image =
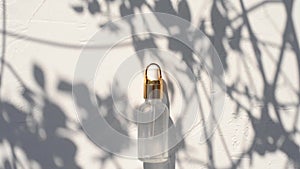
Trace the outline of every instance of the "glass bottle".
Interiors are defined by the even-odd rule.
[[[138,156],[141,161],[151,163],[160,163],[168,160],[168,132],[169,110],[167,105],[162,101],[163,95],[163,81],[160,67],[156,63],[152,63],[146,67],[144,78],[144,96],[145,102],[141,105],[139,113],[137,114],[138,122]]]

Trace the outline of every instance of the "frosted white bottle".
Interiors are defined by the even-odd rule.
[[[138,120],[138,155],[140,160],[144,162],[153,163],[160,163],[168,160],[168,133],[169,111],[167,105],[162,101],[163,91],[163,81],[161,75],[161,70],[159,66],[155,63],[151,63],[146,69],[145,73],[144,90],[144,94],[145,102],[141,105],[140,110],[137,116]]]

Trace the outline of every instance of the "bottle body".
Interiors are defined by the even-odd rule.
[[[167,105],[163,103],[161,99],[146,99],[145,103],[140,107],[140,111],[137,115],[139,120],[138,125],[138,155],[140,160],[144,162],[153,163],[158,163],[163,162],[168,160],[168,133],[169,111]]]

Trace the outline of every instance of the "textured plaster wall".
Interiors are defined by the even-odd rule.
[[[90,1],[90,11],[88,1],[65,0],[61,1],[45,0],[33,0],[29,1],[15,0],[2,0],[0,10],[2,35],[1,58],[6,60],[1,64],[2,70],[0,134],[0,168],[53,168],[53,166],[64,168],[101,168],[105,169],[122,168],[144,168],[141,161],[123,158],[109,154],[97,147],[85,134],[80,128],[68,85],[72,80],[77,60],[83,47],[95,33],[101,29],[101,25],[113,19],[120,17],[119,7],[122,1],[108,2],[100,0],[101,12],[91,9],[97,2]],[[191,136],[191,141],[187,141],[185,147],[178,152],[176,162],[176,168],[236,168],[295,168],[299,167],[300,125],[299,104],[300,100],[299,85],[299,45],[298,41],[300,29],[300,1],[293,1],[291,18],[294,24],[287,23],[289,1],[243,1],[253,36],[250,32],[245,24],[239,33],[238,28],[243,22],[242,15],[243,11],[240,1],[203,1],[187,0],[188,9],[191,15],[191,22],[196,26],[201,28],[210,37],[212,42],[217,44],[217,50],[226,65],[225,80],[227,91],[222,118],[217,129],[209,142],[200,144]],[[111,55],[124,55],[135,53],[130,38],[124,46],[116,47]],[[102,84],[101,89],[97,90],[99,95],[105,97],[108,88],[106,84]],[[279,73],[275,92],[270,89],[278,71]],[[266,98],[275,98],[279,105],[273,106],[273,102],[265,104]],[[151,12],[146,6],[142,6],[140,10],[134,9],[136,13]],[[232,29],[222,26],[226,19],[230,20]],[[179,1],[172,0],[171,4],[176,12]],[[107,76],[100,77],[99,81],[110,78],[108,64],[107,69]],[[157,43],[167,46],[167,42],[158,40]],[[282,47],[285,37],[287,41],[284,50]],[[219,32],[225,31],[225,35],[217,36]],[[266,86],[262,76],[271,86]],[[154,6],[154,1],[147,1],[150,5]],[[263,75],[259,67],[263,66]],[[181,55],[175,51],[173,55]],[[268,114],[267,120],[263,114]],[[283,51],[283,58],[279,55]],[[259,50],[255,50],[255,44]],[[258,40],[253,39],[254,35]]]

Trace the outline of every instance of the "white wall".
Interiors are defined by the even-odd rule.
[[[0,145],[0,168],[25,168],[51,168],[51,166],[66,166],[60,168],[101,168],[105,169],[122,168],[143,168],[143,163],[135,159],[128,159],[109,155],[94,144],[79,127],[80,123],[77,118],[75,107],[70,93],[59,90],[58,85],[63,81],[72,82],[75,66],[83,47],[95,33],[102,30],[99,25],[120,17],[119,8],[121,1],[117,0],[110,4],[110,12],[104,1],[99,1],[102,12],[93,15],[87,8],[87,3],[83,1],[68,0],[62,1],[38,0],[27,1],[15,0],[6,0],[5,7],[0,9],[2,26],[0,31],[7,33],[0,36],[5,39],[1,49],[5,55],[1,55],[5,60],[1,92]],[[293,163],[298,160],[299,165],[300,126],[299,105],[299,61],[299,45],[294,52],[292,44],[297,46],[295,39],[299,38],[300,24],[298,17],[300,13],[300,1],[294,1],[292,15],[295,32],[287,31],[291,35],[286,35],[292,42],[286,44],[281,64],[278,66],[285,28],[287,24],[287,12],[283,2],[244,1],[245,9],[251,9],[262,2],[261,6],[249,11],[247,15],[254,34],[258,41],[253,44],[259,47],[267,84],[272,85],[278,67],[280,67],[275,93],[275,99],[279,107],[274,107],[274,100],[264,105],[265,98],[273,98],[272,91],[266,88],[257,58],[258,54],[254,52],[253,45],[247,26],[243,26],[240,36],[232,37],[231,28],[226,27],[224,38],[217,35],[216,30],[222,31],[221,22],[225,20],[225,14],[230,20],[239,17],[231,22],[233,30],[242,24],[242,9],[239,1],[224,1],[225,5],[228,9],[227,15],[222,4],[218,1],[215,9],[212,1],[200,1],[188,0],[192,23],[196,26],[205,25],[207,34],[212,37],[212,42],[219,44],[218,51],[223,46],[227,54],[226,59],[225,83],[228,91],[233,90],[226,94],[222,118],[219,122],[219,126],[211,139],[211,148],[207,143],[192,142],[198,138],[191,138],[184,149],[180,150],[177,155],[176,168],[206,168],[210,167],[223,168],[233,167],[236,162],[239,168],[296,168]],[[114,66],[108,65],[104,69],[108,73],[106,77],[97,77],[97,83],[102,86],[96,91],[98,95],[105,98],[109,92],[110,71]],[[135,52],[131,39],[123,46],[115,47],[111,55],[122,55],[127,56]],[[31,105],[22,95],[25,89],[24,85],[33,92]],[[238,38],[240,51],[233,49],[229,43],[235,43]],[[167,49],[167,41],[157,39],[159,46]],[[45,90],[35,81],[42,79],[42,73],[44,77]],[[82,5],[84,9],[82,13],[76,12],[72,7]],[[147,7],[143,6],[141,10],[135,9],[135,13],[150,12]],[[176,11],[178,2],[173,0],[172,3]],[[224,58],[224,52],[219,51],[219,55]],[[180,53],[173,51],[176,56],[181,57]],[[103,80],[107,80],[106,84],[99,84]],[[3,20],[3,12],[4,8],[6,16]],[[146,1],[153,6],[153,1]],[[247,91],[252,98],[247,98]],[[279,112],[281,119],[275,113]],[[105,40],[100,44],[105,45]]]

